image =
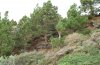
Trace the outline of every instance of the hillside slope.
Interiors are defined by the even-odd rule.
[[[82,35],[83,37],[81,37],[81,40],[79,36],[82,34],[76,33],[74,33],[67,36],[65,40],[67,40],[67,44],[65,41],[66,45],[60,48],[44,49],[36,50],[29,52],[22,53],[19,55],[9,56],[11,57],[7,58],[0,57],[0,64],[3,65],[66,65],[67,62],[70,63],[70,65],[74,65],[71,63],[73,62],[74,64],[75,62],[82,63],[81,65],[85,65],[84,64],[84,62],[88,62],[86,63],[85,64],[89,64],[90,62],[94,62],[90,64],[93,65],[99,65],[98,63],[100,62],[100,58],[97,56],[100,55],[100,29],[99,29],[94,31],[88,36]],[[87,56],[87,54],[90,60],[85,59]],[[75,58],[70,59],[72,58],[70,57],[74,57],[74,53],[75,54]],[[75,61],[76,62],[72,61],[73,60],[76,59]],[[82,57],[80,56],[81,54],[82,56]],[[66,64],[61,64],[64,63]],[[64,62],[65,60],[66,62]],[[76,55],[77,54],[79,55]],[[94,61],[95,60],[97,61]],[[79,62],[80,61],[82,62]]]

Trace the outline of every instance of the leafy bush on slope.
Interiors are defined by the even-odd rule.
[[[100,53],[95,55],[90,55],[82,53],[76,53],[78,54],[74,54],[65,56],[58,61],[58,65],[99,65],[100,63]]]
[[[61,39],[52,37],[50,40],[51,40],[51,44],[53,48],[55,48],[60,47],[64,45],[64,38],[59,38]]]

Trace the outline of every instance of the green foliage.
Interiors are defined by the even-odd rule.
[[[44,56],[45,55],[34,52],[30,52],[32,53],[23,53],[17,56],[16,55],[14,56],[5,57],[4,59],[4,57],[0,57],[0,65],[37,65],[41,62],[44,57]]]
[[[100,8],[99,9],[98,4],[100,4],[100,1],[98,0],[80,0],[81,4],[81,7],[82,11],[87,12],[89,11],[89,18],[93,18],[94,15],[98,15],[100,14],[96,14],[99,12]]]
[[[75,4],[71,6],[67,14],[68,14],[68,19],[66,23],[67,30],[68,29],[73,30],[73,32],[77,32],[76,31],[84,29],[86,26],[86,25],[88,18],[85,16],[81,16],[80,11],[79,12],[76,4]]]
[[[87,34],[91,33],[91,30],[87,29],[89,28],[85,28],[79,31],[77,32],[79,32],[86,35]]]
[[[12,32],[13,27],[10,22],[8,18],[7,19],[8,15],[8,11],[6,12],[5,13],[5,17],[1,19],[3,20],[0,21],[0,56],[4,55],[2,56],[7,55],[8,57],[11,53],[13,49],[15,44],[14,38],[13,35],[14,37],[13,30]]]
[[[12,26],[17,26],[17,22],[12,19],[10,22]]]
[[[32,23],[33,36],[36,37],[41,36],[39,35],[43,35],[44,30],[42,30],[42,10],[41,12],[42,8],[38,6],[34,9],[34,10],[30,17],[31,17],[30,20]]]
[[[59,21],[57,25],[56,24],[56,29],[59,31],[64,31],[65,29],[65,25],[63,21]]]
[[[15,63],[14,64],[15,58],[14,56],[5,57],[5,58],[1,56],[0,59],[0,65],[14,65]]]
[[[64,38],[59,38],[61,39],[52,37],[50,39],[52,47],[54,48],[63,46],[64,44]]]
[[[33,23],[34,37],[36,33],[37,36],[44,35],[45,39],[46,43],[47,41],[47,36],[48,34],[52,34],[52,31],[56,30],[55,29],[56,24],[59,20],[59,15],[57,11],[57,7],[53,6],[51,2],[52,1],[48,1],[44,3],[43,6],[44,7],[37,7],[31,15],[31,20]]]
[[[32,27],[32,23],[31,23],[29,18],[27,16],[23,16],[23,17],[18,24],[17,28],[19,29],[16,31],[16,43],[15,47],[20,47],[18,48],[22,47],[20,48],[26,47],[29,41],[31,41],[33,32],[31,28]]]
[[[41,32],[42,34],[47,34],[47,33],[50,33],[50,31],[55,29],[55,25],[56,25],[56,23],[58,22],[59,19],[59,16],[57,12],[57,7],[53,6],[52,4],[51,1],[49,1],[43,4],[43,7],[39,7],[37,6],[36,9],[34,10],[33,14],[31,14],[31,21],[33,22],[34,27],[36,27],[35,29],[36,29],[37,32],[40,34],[39,32]],[[35,25],[34,24],[35,24]],[[34,31],[35,32],[35,31]],[[39,31],[39,32],[38,32]]]
[[[60,20],[56,26],[56,30],[58,31],[59,39],[60,39],[63,31],[65,31],[66,27],[64,21],[65,20],[61,20],[61,22]]]
[[[56,29],[59,31],[63,31],[67,28],[65,28],[65,23],[64,19],[60,21],[59,21],[57,25],[56,24]]]
[[[48,34],[52,34],[52,33],[55,29],[55,27],[58,21],[59,21],[59,17],[60,17],[57,11],[57,7],[52,5],[51,1],[48,1],[44,3],[43,6],[44,7],[39,7],[37,6],[33,13],[29,16],[31,17],[24,16],[21,18],[18,24],[18,26],[16,22],[17,21],[11,20],[11,22],[8,18],[8,11],[6,11],[4,15],[6,16],[3,18],[2,18],[0,13],[0,56],[3,55],[10,55],[14,48],[16,48],[20,49],[18,48],[25,49],[28,45],[29,47],[29,43],[31,43],[32,39],[35,37],[43,36],[47,37]]]
[[[85,11],[85,12],[90,10],[90,15],[92,15],[93,17],[94,13],[94,9],[93,4],[94,6],[94,0],[80,0],[80,3],[81,1],[83,11]]]

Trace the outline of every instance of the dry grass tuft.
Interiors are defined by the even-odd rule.
[[[74,33],[69,35],[65,38],[65,43],[69,45],[77,45],[82,44],[80,43],[86,39],[87,38],[83,35],[78,33]]]

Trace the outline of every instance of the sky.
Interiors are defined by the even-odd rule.
[[[31,14],[33,12],[35,7],[36,7],[37,3],[39,6],[42,6],[44,2],[47,2],[49,0],[0,0],[0,8],[1,16],[3,17],[5,11],[9,11],[9,19],[13,19],[17,21],[18,21],[25,15],[30,16],[30,12]],[[75,4],[80,5],[80,0],[63,0],[65,1],[61,0],[51,0],[52,4],[58,7],[58,12],[61,16],[62,14],[62,17],[66,17],[67,13],[68,10],[73,3],[77,3]]]

